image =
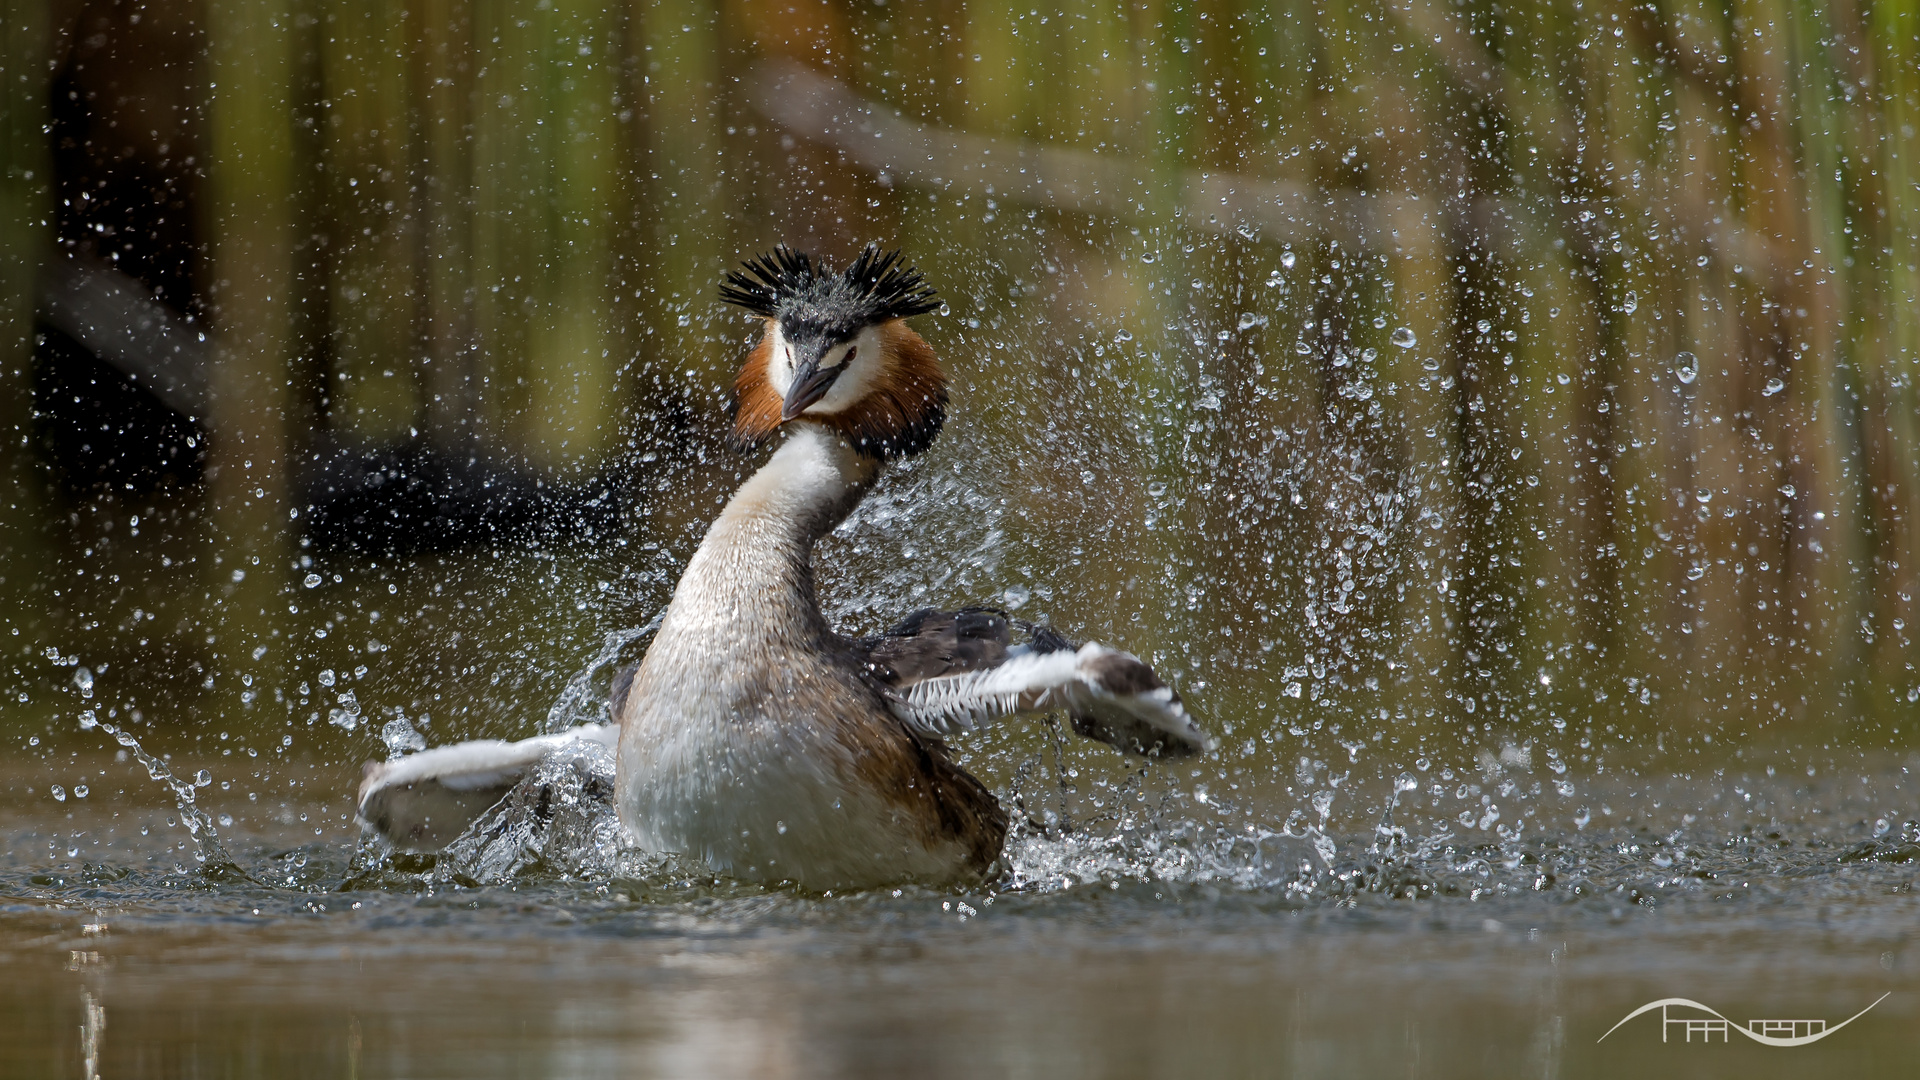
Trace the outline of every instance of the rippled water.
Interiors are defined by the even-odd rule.
[[[1004,790],[1029,810],[1003,877],[984,889],[812,896],[742,887],[620,852],[583,769],[569,767],[517,792],[447,856],[393,856],[359,842],[340,797],[296,797],[270,807],[212,784],[193,790],[226,848],[203,861],[172,797],[137,761],[79,745],[54,757],[63,776],[91,776],[90,793],[49,806],[45,768],[17,769],[5,780],[6,861],[0,872],[0,1013],[15,1034],[0,1051],[7,1075],[195,1076],[820,1075],[1611,1075],[1632,1066],[1698,1075],[1910,1075],[1919,1021],[1920,825],[1880,811],[1910,794],[1913,759],[1848,757],[1824,766],[1589,784],[1593,818],[1501,836],[1424,813],[1430,787],[1403,791],[1393,824],[1247,828],[1250,807],[1212,808],[1146,770],[1095,805],[1068,792],[1043,751]],[[1691,997],[1733,1018],[1845,1018],[1890,992],[1867,1016],[1810,1048],[1662,1043],[1656,1016],[1597,1040],[1634,1007],[1661,997]],[[352,777],[337,763],[292,759],[283,771],[314,774],[304,791],[346,792]]]

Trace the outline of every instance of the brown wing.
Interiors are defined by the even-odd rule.
[[[867,676],[889,700],[893,712],[921,732],[944,735],[978,728],[1011,715],[1065,708],[1077,733],[1134,753],[1174,757],[1212,750],[1216,741],[1189,718],[1177,692],[1160,679],[1149,665],[1124,651],[1076,641],[1047,626],[1018,621],[994,609],[972,608],[950,613],[929,610],[915,613],[888,634],[850,644],[865,659]],[[1010,629],[1020,629],[1031,641],[1018,649],[1008,646]]]
[[[1005,612],[980,606],[949,612],[929,608],[911,614],[883,635],[852,641],[851,647],[869,679],[889,687],[900,689],[931,678],[993,668],[1006,661],[1013,623]]]

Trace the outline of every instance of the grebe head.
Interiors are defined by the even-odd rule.
[[[745,446],[757,445],[786,423],[798,421],[820,424],[845,436],[860,453],[881,460],[916,454],[932,444],[944,420],[947,381],[929,345],[903,321],[938,309],[940,302],[917,270],[903,264],[899,254],[870,245],[840,274],[822,259],[781,246],[727,274],[720,298],[762,317],[764,332],[736,379],[737,409],[734,437]]]

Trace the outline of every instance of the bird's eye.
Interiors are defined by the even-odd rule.
[[[851,363],[855,357],[857,350],[857,346],[850,346],[843,359],[843,363]]]

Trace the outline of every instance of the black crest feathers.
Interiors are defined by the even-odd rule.
[[[727,272],[719,298],[758,315],[779,320],[792,337],[795,331],[811,330],[831,335],[849,334],[867,326],[938,310],[941,302],[918,270],[903,264],[900,251],[884,252],[870,243],[842,273],[836,274],[828,262],[781,245],[771,253],[747,260],[741,270]]]

